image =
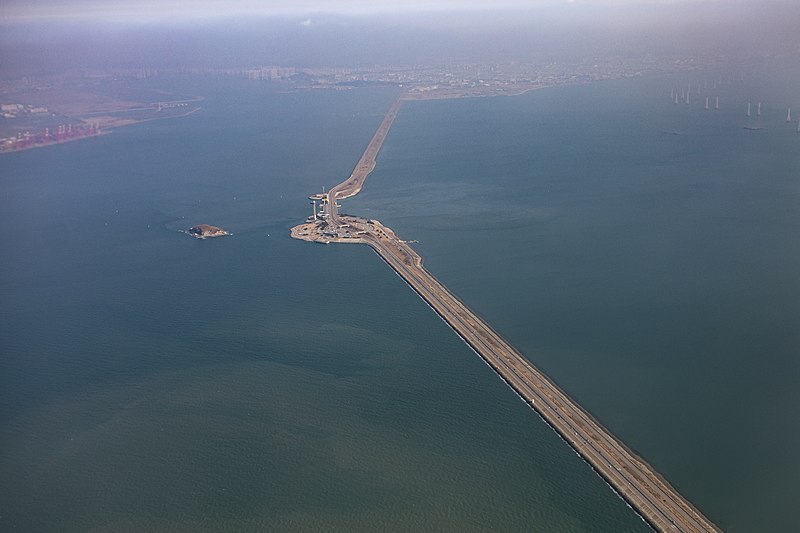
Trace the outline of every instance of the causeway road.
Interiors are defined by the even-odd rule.
[[[657,531],[691,533],[722,531],[688,501],[643,459],[629,449],[607,429],[455,296],[424,267],[421,256],[379,221],[339,214],[336,200],[353,196],[360,191],[367,176],[375,166],[376,157],[400,107],[401,99],[394,103],[349,179],[329,191],[327,216],[319,220],[310,220],[292,229],[292,237],[308,241],[329,243],[334,242],[362,243],[371,247],[443,320],[487,363],[580,455]]]
[[[354,196],[360,192],[367,177],[375,167],[378,154],[395,119],[403,102],[402,98],[397,98],[390,108],[359,161],[348,179],[332,188],[328,193],[334,216],[336,215],[336,200],[348,198]]]

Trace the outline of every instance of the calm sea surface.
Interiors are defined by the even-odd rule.
[[[170,81],[171,89],[205,95],[204,110],[189,117],[123,128],[100,138],[0,157],[0,345],[0,531],[368,531],[383,530],[648,531],[647,526],[373,253],[363,246],[315,246],[288,238],[288,229],[309,214],[306,196],[347,177],[396,94],[388,89],[282,94],[245,81]],[[722,109],[703,111],[704,94],[676,107],[668,100],[671,85],[715,79],[698,76],[553,88],[517,97],[405,103],[363,194],[344,203],[343,211],[379,218],[407,239],[417,239],[429,269],[728,531],[788,531],[796,525],[794,504],[799,500],[800,384],[800,135],[784,119],[794,86],[737,81],[719,87]],[[178,232],[202,222],[234,231],[235,236],[200,242]],[[762,117],[744,117],[747,99],[764,99]]]

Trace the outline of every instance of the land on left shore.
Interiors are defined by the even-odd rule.
[[[204,99],[199,96],[171,94],[156,90],[136,87],[128,80],[61,77],[38,79],[25,78],[0,84],[0,153],[19,151],[83,139],[110,132],[113,128],[155,120],[183,117],[202,109],[198,103]]]

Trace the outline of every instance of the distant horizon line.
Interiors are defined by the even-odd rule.
[[[302,23],[307,17],[344,17],[405,16],[418,14],[463,15],[484,13],[553,11],[560,10],[565,14],[575,10],[610,10],[692,6],[693,8],[718,4],[728,10],[739,6],[754,7],[746,0],[540,0],[533,4],[528,0],[501,0],[497,3],[489,3],[482,0],[448,0],[435,3],[429,2],[385,3],[380,5],[354,0],[333,8],[329,3],[314,0],[287,5],[279,0],[266,4],[255,4],[250,0],[240,0],[221,6],[216,2],[211,3],[191,4],[175,1],[164,4],[148,0],[140,1],[138,5],[130,3],[119,4],[99,3],[95,5],[45,2],[10,2],[0,9],[0,26],[40,22],[84,22],[97,21],[133,24],[174,22],[180,20],[204,21],[213,20],[231,20],[244,17],[253,17],[265,19],[300,18]],[[761,11],[772,5],[795,6],[790,0],[763,0],[758,6]]]

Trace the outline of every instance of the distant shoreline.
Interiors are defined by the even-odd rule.
[[[51,146],[64,144],[98,137],[112,133],[112,130],[101,130],[93,134],[52,141],[44,143],[35,143],[24,147],[7,149],[0,148],[0,155],[7,154],[24,152],[29,150]]]
[[[464,91],[448,93],[446,89],[439,92],[435,90],[430,91],[404,94],[401,99],[405,101],[417,101],[436,100],[491,97],[504,96],[519,96],[535,90],[554,87],[559,84],[550,84],[546,85],[540,85],[516,89],[512,91],[506,92],[498,90],[474,91]]]
[[[0,155],[5,154],[22,152],[37,148],[41,148],[78,141],[89,139],[108,134],[113,133],[114,129],[102,129],[93,134],[85,135],[52,141],[44,143],[36,143],[22,147],[17,147],[6,149],[0,148]],[[115,122],[110,120],[106,124],[106,128],[110,123],[110,127],[117,128],[134,125],[152,121],[183,118],[192,114],[202,109],[202,107],[197,107],[183,114],[170,116],[141,119],[119,119]]]

